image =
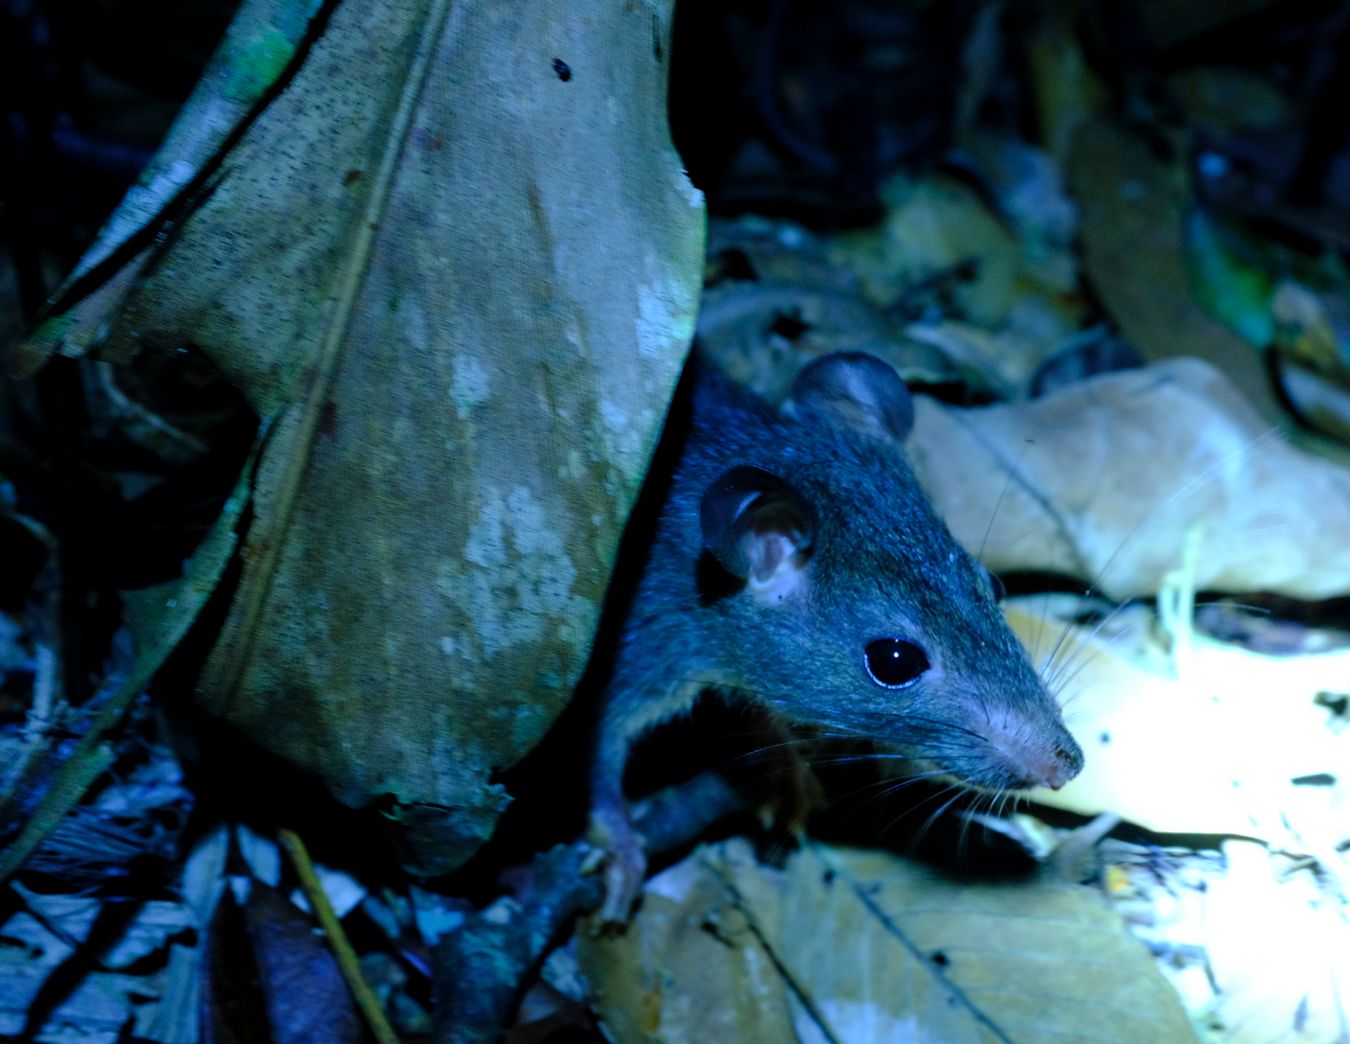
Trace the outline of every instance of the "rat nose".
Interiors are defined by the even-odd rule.
[[[1083,755],[1075,742],[1070,747],[1056,746],[1049,756],[1033,767],[1032,774],[1037,783],[1055,790],[1059,789],[1078,774],[1083,764]]]

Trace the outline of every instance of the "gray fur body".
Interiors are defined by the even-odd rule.
[[[707,687],[761,705],[786,724],[832,735],[865,738],[912,759],[914,771],[937,771],[978,789],[999,790],[1062,784],[1081,768],[1082,757],[1057,708],[1004,619],[987,572],[956,543],[919,488],[900,446],[912,414],[907,393],[890,368],[867,356],[840,357],[824,378],[806,371],[785,408],[773,410],[697,359],[688,436],[629,615],[605,703],[593,775],[593,820],[610,857],[607,919],[622,920],[641,880],[641,849],[629,826],[621,779],[631,745],[646,730],[689,708]],[[928,666],[902,686],[881,685],[869,670],[868,643],[892,637],[921,648]],[[707,503],[729,471],[736,486],[720,515]],[[777,478],[766,497],[744,488],[746,472]]]

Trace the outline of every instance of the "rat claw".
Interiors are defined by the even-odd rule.
[[[767,731],[768,742],[782,747],[783,753],[775,758],[773,768],[778,784],[772,797],[757,809],[760,826],[764,832],[777,838],[780,843],[785,840],[792,842],[791,848],[805,836],[807,824],[813,814],[827,805],[824,789],[807,760],[789,744],[791,733],[771,722]]]
[[[596,919],[596,931],[621,930],[628,922],[645,878],[646,860],[640,837],[628,826],[618,829],[611,823],[603,832],[608,836],[598,850],[603,854],[604,898]]]
[[[606,861],[607,853],[603,847],[591,844],[580,866],[580,874],[589,874],[597,872]]]
[[[625,925],[630,919],[645,877],[646,859],[640,844],[634,836],[631,843],[618,844],[610,849],[605,867],[605,897],[600,913],[601,924],[615,926]]]

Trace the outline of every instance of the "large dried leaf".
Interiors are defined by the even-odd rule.
[[[1105,375],[1030,402],[965,411],[947,410],[922,397],[917,400],[915,431],[906,446],[920,480],[958,539],[997,571],[1045,571],[1078,577],[1113,598],[1152,595],[1180,561],[1188,538],[1200,535],[1194,583],[1202,590],[1271,591],[1311,600],[1350,593],[1350,543],[1345,536],[1344,519],[1350,516],[1350,469],[1293,448],[1262,420],[1221,373],[1196,360],[1175,360],[1139,370]]]
[[[192,94],[156,153],[106,223],[54,299],[56,309],[20,347],[13,362],[19,373],[33,372],[54,351],[77,356],[98,347],[105,326],[148,263],[157,256],[154,239],[167,222],[183,213],[214,171],[228,138],[239,130],[296,56],[321,5],[319,0],[251,0],[241,6]]]
[[[975,264],[973,278],[956,286],[953,292],[963,313],[975,321],[992,326],[1003,318],[1012,302],[1020,262],[1018,241],[982,203],[973,190],[951,179],[933,178],[916,182],[897,177],[884,189],[887,217],[879,227],[842,234],[831,243],[831,258],[855,272],[866,295],[882,307],[892,304],[908,285],[963,264]]]
[[[1350,950],[1350,930],[1343,913],[1343,899],[1332,895],[1309,874],[1278,876],[1269,853],[1258,843],[1234,840],[1223,843],[1226,873],[1215,878],[1204,894],[1204,945],[1220,999],[1212,1016],[1224,1029],[1222,1040],[1245,1044],[1278,1040],[1310,1044],[1344,1039],[1350,1019],[1350,965],[1344,957]]]
[[[1258,354],[1239,337],[1207,315],[1196,298],[1185,263],[1184,224],[1191,202],[1183,167],[1156,158],[1147,143],[1103,118],[1082,126],[1076,137],[1068,170],[1073,191],[1081,209],[1081,230],[1084,266],[1096,292],[1127,338],[1151,361],[1186,355],[1203,359],[1222,369],[1244,392],[1267,421],[1278,422],[1284,418]]]
[[[1280,843],[1293,851],[1316,853],[1350,836],[1350,820],[1333,787],[1302,785],[1309,779],[1338,779],[1350,755],[1350,732],[1337,728],[1330,712],[1316,701],[1320,692],[1344,692],[1350,673],[1350,651],[1274,658],[1196,636],[1188,638],[1178,658],[1168,656],[1134,628],[1115,636],[1074,627],[1025,608],[1009,608],[1009,621],[1035,657],[1057,644],[1056,658],[1072,673],[1066,692],[1066,720],[1086,750],[1083,773],[1059,792],[1037,791],[1037,801],[1089,815],[1108,810],[1159,833],[1248,835]]]
[[[641,910],[626,937],[578,940],[582,967],[598,995],[598,1009],[617,1039],[668,1042],[717,1040],[834,1041],[971,1041],[1002,1040],[1185,1041],[1194,1039],[1184,1013],[1143,947],[1125,934],[1117,916],[1091,891],[1048,879],[986,884],[946,880],[888,854],[811,846],[793,855],[781,872],[756,863],[747,843],[735,841],[703,849],[650,883]]]
[[[7,1039],[24,1039],[23,1030],[35,1035],[26,1037],[60,1044],[115,1039],[131,1012],[143,1015],[173,973],[158,960],[176,947],[173,940],[195,927],[186,909],[169,901],[110,903],[100,898],[40,894],[12,884],[13,894],[0,921],[5,945],[0,948],[0,1033]]]
[[[392,794],[396,815],[414,827],[423,869],[445,869],[465,859],[490,830],[506,796],[488,779],[530,749],[562,708],[586,658],[612,558],[694,327],[703,237],[702,197],[690,187],[670,144],[665,109],[670,3],[511,4],[345,0],[326,10],[263,108],[201,169],[215,172],[111,325],[109,357],[132,356],[144,341],[199,344],[272,426],[260,460],[239,588],[201,685],[201,700],[281,755],[314,771],[352,805]]]
[[[221,1041],[249,1039],[265,1032],[275,1044],[302,1044],[312,1041],[346,1044],[364,1040],[363,1025],[330,943],[309,918],[272,887],[253,880],[246,901],[238,908],[230,892],[218,907],[208,938],[211,950],[202,1016],[207,1038]],[[252,1017],[241,1021],[241,1012]]]

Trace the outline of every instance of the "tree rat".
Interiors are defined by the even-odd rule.
[[[729,700],[755,702],[785,724],[872,741],[910,760],[917,771],[936,772],[967,787],[991,791],[1062,785],[1079,772],[1084,758],[1052,698],[1002,617],[993,577],[956,543],[920,489],[901,452],[914,415],[908,390],[892,367],[865,353],[839,353],[818,358],[799,374],[789,399],[777,411],[734,384],[695,352],[690,427],[626,621],[604,702],[592,772],[592,835],[605,850],[606,897],[600,916],[606,923],[626,920],[643,878],[646,862],[622,787],[631,745],[647,730],[691,708],[703,691],[714,688]]]

